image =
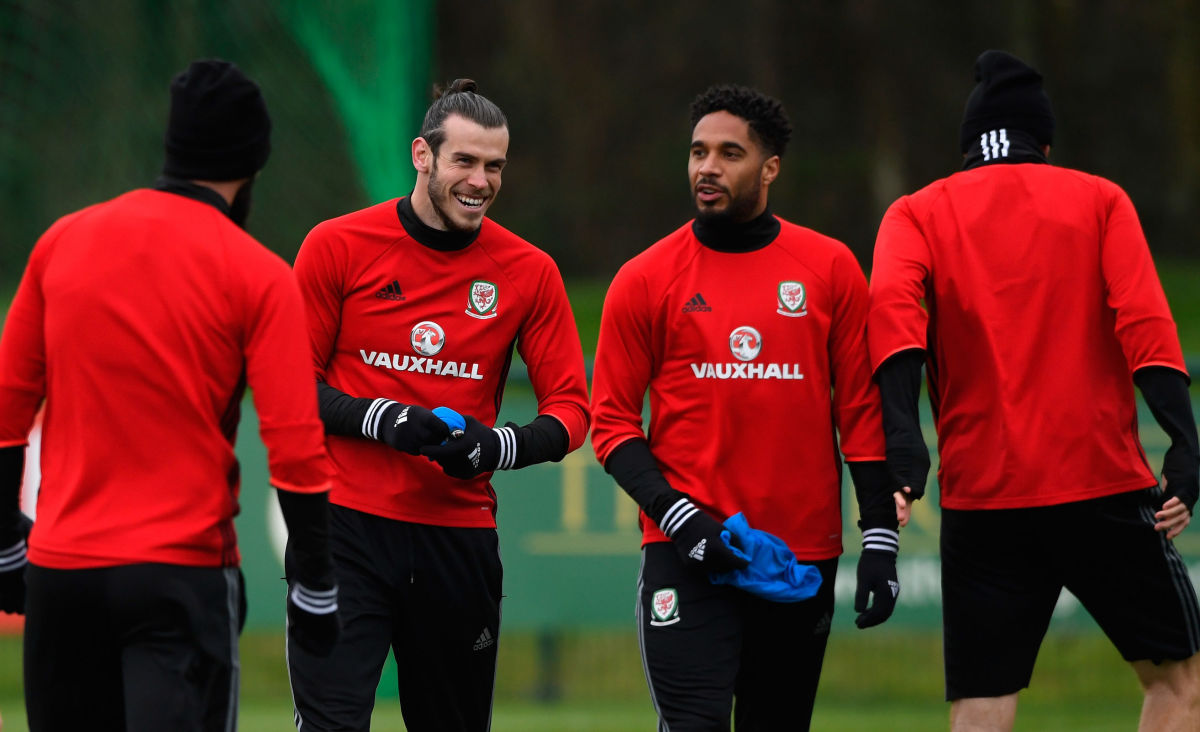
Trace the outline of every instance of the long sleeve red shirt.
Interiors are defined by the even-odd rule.
[[[912,348],[927,349],[930,395],[937,425],[941,506],[954,509],[990,509],[1050,505],[1150,487],[1157,483],[1138,439],[1132,371],[1157,364],[1185,371],[1175,327],[1134,208],[1124,191],[1104,178],[1045,164],[988,164],[952,175],[894,203],[883,218],[875,247],[868,335],[873,369],[897,352]]]
[[[557,419],[567,432],[570,451],[581,446],[589,426],[586,381],[581,347],[562,279],[551,257],[485,217],[476,239],[461,249],[439,250],[421,243],[407,232],[398,217],[396,199],[318,224],[303,242],[294,267],[309,313],[311,360],[319,379],[354,397],[390,399],[426,407],[447,406],[491,426],[495,423],[515,346],[527,366],[540,413]],[[332,503],[388,518],[441,526],[495,527],[496,499],[487,473],[467,482],[446,476],[437,464],[363,437],[328,435],[328,446],[335,470]]]
[[[763,248],[747,252],[721,252],[702,245],[687,224],[628,262],[616,275],[605,300],[593,378],[593,446],[601,462],[629,439],[648,439],[653,456],[672,487],[685,492],[718,520],[742,510],[752,526],[780,536],[801,560],[822,560],[841,554],[841,456],[854,462],[885,459],[878,388],[872,383],[865,342],[867,282],[851,252],[838,241],[782,220],[779,236]],[[667,541],[657,526],[642,515],[644,542]],[[647,389],[650,401],[649,435],[643,425],[642,412]]]
[[[284,491],[317,492],[329,489],[328,469],[305,347],[303,305],[287,264],[256,242],[213,205],[173,193],[141,189],[59,219],[37,242],[0,337],[0,447],[25,444],[38,407],[45,400],[37,521],[30,539],[29,560],[42,567],[69,569],[152,562],[197,566],[233,566],[239,562],[233,520],[238,511],[239,472],[233,444],[244,387],[252,388],[273,484]]]

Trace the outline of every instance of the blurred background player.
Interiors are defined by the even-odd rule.
[[[196,60],[172,81],[164,174],[151,189],[139,189],[59,219],[37,242],[7,318],[0,347],[0,607],[25,614],[25,697],[31,730],[233,730],[237,722],[238,635],[246,613],[233,518],[238,513],[238,467],[233,448],[244,388],[252,388],[275,485],[296,555],[288,608],[293,639],[318,653],[327,652],[337,633],[336,595],[327,540],[328,468],[305,351],[302,301],[288,266],[243,231],[252,179],[268,158],[271,125],[259,87],[230,62]],[[29,537],[27,573],[17,500],[27,435],[45,399],[37,521]]]
[[[1199,455],[1186,374],[1176,330],[1134,208],[1124,191],[1105,179],[1047,164],[1055,121],[1039,73],[1008,53],[988,50],[975,63],[976,86],[967,100],[961,131],[964,170],[894,202],[880,226],[874,257],[868,336],[884,401],[889,460],[910,500],[921,498],[929,463],[917,416],[921,366],[926,363],[938,437],[946,690],[953,730],[1009,730],[1014,723],[1018,690],[1028,686],[1038,649],[1063,587],[1076,595],[1136,672],[1145,690],[1140,730],[1200,729],[1200,610],[1185,566],[1171,540],[1187,526],[1197,496]],[[1159,486],[1138,440],[1134,383],[1170,440]]]
[[[582,350],[561,277],[551,257],[483,216],[499,192],[510,139],[506,117],[470,80],[458,80],[431,104],[411,151],[417,178],[412,194],[319,224],[305,240],[294,264],[307,305],[320,408],[335,472],[331,514],[332,542],[345,625],[341,641],[328,661],[288,646],[297,727],[306,730],[367,730],[381,671],[390,646],[397,658],[399,697],[408,730],[484,730],[489,728],[499,629],[502,572],[496,529],[497,500],[489,480],[493,471],[559,460],[584,441],[589,422]],[[494,427],[515,344],[528,369],[540,413],[529,425]],[[427,408],[444,404],[466,415],[465,435],[448,441],[448,428]]]
[[[841,552],[841,451],[849,462],[863,519],[864,549],[859,568],[859,627],[882,623],[893,611],[896,592],[897,517],[886,468],[878,391],[871,381],[865,341],[867,282],[852,253],[841,243],[770,214],[767,189],[777,176],[791,128],[780,102],[747,87],[713,86],[693,102],[688,174],[698,217],[621,267],[604,303],[593,385],[594,446],[599,460],[642,509],[643,552],[637,616],[639,638],[652,699],[664,730],[728,730],[732,708],[738,730],[808,729],[832,616],[837,559]],[[816,597],[792,604],[770,602],[736,589],[712,584],[706,575],[734,569],[743,564],[720,539],[723,519],[741,510],[752,526],[782,538],[800,561],[817,565],[824,580]],[[643,399],[650,389],[649,439],[642,425]]]

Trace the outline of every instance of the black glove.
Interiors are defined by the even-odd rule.
[[[420,454],[436,461],[447,475],[464,480],[469,480],[481,474],[512,467],[516,457],[516,440],[514,434],[515,424],[511,423],[500,429],[490,428],[468,414],[464,417],[465,425],[462,436],[440,444],[424,447],[420,450]]]
[[[22,538],[10,547],[0,548],[0,611],[7,613],[24,614],[26,589],[24,571],[27,563],[26,554],[26,540]]]
[[[317,657],[328,657],[336,645],[340,635],[340,622],[338,610],[336,585],[324,590],[313,590],[297,582],[290,582],[289,587],[287,605],[288,631],[291,637],[303,650]]]
[[[898,533],[890,529],[875,528],[863,530],[863,548],[857,567],[857,586],[855,596],[854,610],[859,613],[854,623],[861,629],[881,624],[892,615],[900,588],[896,568],[896,561],[898,550]],[[873,594],[873,602],[868,610],[868,598]]]
[[[1164,456],[1161,476],[1165,479],[1164,501],[1177,496],[1191,514],[1200,494],[1200,476],[1197,471],[1197,462],[1195,454],[1184,445],[1172,444]]]
[[[376,400],[369,409],[364,424],[364,431],[370,436],[400,451],[417,456],[423,446],[436,445],[449,438],[450,432],[446,424],[430,410],[417,405],[408,405],[388,400]]]
[[[928,474],[931,466],[928,448],[921,437],[910,435],[900,435],[894,434],[889,436],[886,448],[886,461],[894,483],[894,490],[900,490],[904,486],[909,486],[912,491],[906,495],[910,501],[918,500],[924,496]]]
[[[749,565],[748,561],[734,554],[721,538],[721,533],[725,527],[693,504],[683,493],[680,498],[668,509],[660,523],[660,528],[672,541],[685,566],[706,573],[721,573],[742,569]]]

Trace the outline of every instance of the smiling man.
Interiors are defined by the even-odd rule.
[[[502,573],[495,520],[497,498],[489,481],[493,471],[558,460],[582,444],[589,423],[582,351],[561,277],[551,257],[484,217],[500,189],[510,139],[505,115],[468,80],[458,80],[431,105],[411,152],[417,176],[413,193],[315,226],[301,248],[294,267],[306,302],[320,409],[335,474],[331,499],[331,539],[345,625],[341,641],[329,659],[318,658],[291,643],[287,651],[299,730],[368,730],[376,689],[389,648],[393,649],[399,668],[399,694],[407,729],[481,731],[489,727],[499,628]],[[515,345],[527,366],[540,413],[531,423],[493,428]],[[462,436],[455,438],[429,407],[445,405],[467,416]]]
[[[750,88],[713,86],[693,102],[688,174],[697,217],[625,264],[614,279],[604,305],[593,383],[594,447],[599,460],[642,509],[643,554],[637,610],[638,634],[651,695],[663,730],[729,730],[732,713],[738,730],[807,729],[829,633],[841,536],[841,462],[847,459],[857,491],[864,533],[856,600],[859,627],[874,626],[890,617],[896,598],[897,514],[887,473],[878,389],[872,384],[865,341],[867,282],[851,252],[839,242],[771,215],[767,189],[777,179],[791,127],[779,102]],[[788,604],[710,581],[711,577],[746,565],[722,540],[723,519],[742,511],[751,526],[781,538],[799,561],[817,566],[823,581],[816,596]],[[643,399],[650,390],[649,437],[642,424]]]

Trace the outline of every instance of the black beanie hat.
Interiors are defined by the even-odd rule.
[[[163,174],[187,180],[230,181],[251,177],[265,165],[270,152],[271,122],[259,86],[248,78],[232,63],[217,59],[195,60],[173,79],[170,88],[171,99],[168,126],[165,137],[166,156]]]
[[[975,64],[975,78],[978,83],[968,97],[962,122],[960,139],[961,151],[965,154],[981,133],[1002,127],[1022,130],[1032,135],[1040,146],[1052,143],[1055,122],[1049,99],[1042,88],[1043,78],[1038,72],[1012,55],[1002,51],[988,50],[979,56]]]

